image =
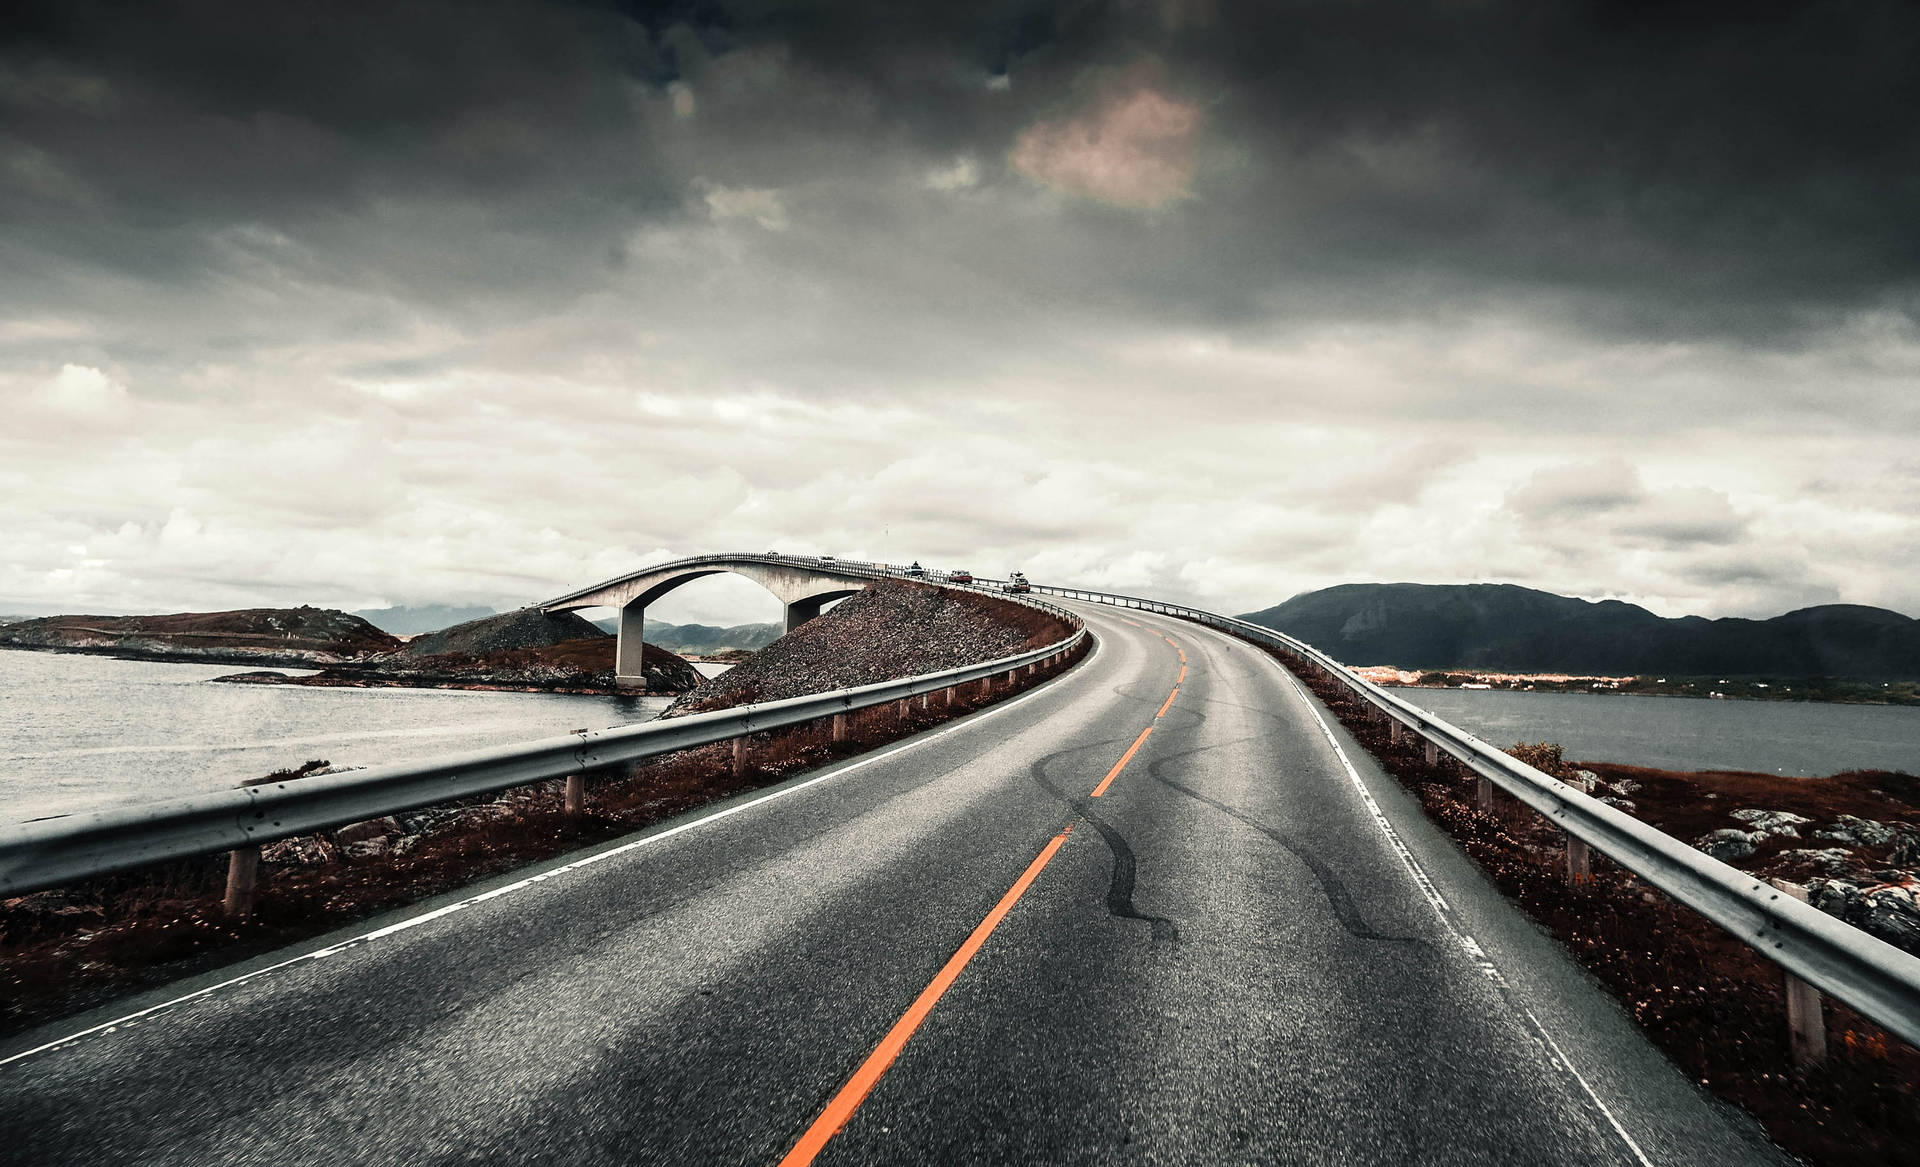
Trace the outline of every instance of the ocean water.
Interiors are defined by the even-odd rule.
[[[15,822],[125,801],[155,800],[218,789],[317,757],[339,765],[375,765],[647,720],[665,708],[670,699],[401,689],[347,689],[214,684],[208,678],[243,670],[236,666],[126,661],[94,656],[0,650],[0,822]]]
[[[1693,699],[1654,696],[1409,688],[1392,692],[1494,745],[1504,747],[1519,741],[1560,742],[1568,758],[1678,770],[1732,769],[1802,776],[1824,776],[1852,769],[1896,770],[1920,774],[1920,707]]]

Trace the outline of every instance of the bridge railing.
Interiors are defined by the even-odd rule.
[[[1712,857],[1517,759],[1356,674],[1324,652],[1286,634],[1239,619],[1189,607],[1119,594],[1034,584],[1035,593],[1156,613],[1195,622],[1289,653],[1344,688],[1376,714],[1427,742],[1430,759],[1441,752],[1544,816],[1568,834],[1726,930],[1791,975],[1840,1000],[1910,1044],[1920,1046],[1920,959],[1792,897],[1785,891]]]
[[[976,683],[1029,674],[1063,660],[1088,637],[1077,615],[1050,604],[1034,604],[1066,621],[1072,633],[1052,644],[990,661],[891,681],[671,719],[572,734],[448,756],[55,817],[0,828],[0,897],[9,897],[172,860],[222,852],[254,855],[262,844],[433,805],[634,762],[678,751],[796,726]]]

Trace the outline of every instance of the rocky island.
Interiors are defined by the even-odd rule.
[[[395,650],[372,659],[324,669],[316,675],[291,677],[277,672],[244,673],[215,679],[226,682],[338,687],[420,687],[606,694],[622,692],[615,684],[615,637],[574,613],[544,613],[533,607],[466,622],[416,637]],[[682,658],[655,645],[646,644],[643,665],[649,694],[682,694],[699,686],[704,678]]]
[[[616,638],[574,613],[546,614],[531,608],[485,617],[403,641],[342,610],[305,607],[143,616],[56,616],[0,625],[0,648],[96,654],[138,660],[249,665],[261,670],[214,678],[224,682],[343,687],[415,687],[541,691],[590,694],[617,693],[614,676]],[[650,644],[643,655],[649,693],[684,694],[702,683],[699,673],[679,656]],[[318,675],[291,676],[273,669],[319,668]]]
[[[181,661],[291,667],[326,667],[367,661],[400,650],[403,642],[358,617],[336,610],[304,606],[288,609],[253,609],[221,612],[136,616],[67,615],[24,620],[0,626],[0,647],[108,655],[129,659]]]

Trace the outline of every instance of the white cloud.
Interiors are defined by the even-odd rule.
[[[779,190],[732,187],[710,182],[699,182],[695,187],[701,191],[709,216],[717,223],[744,219],[768,231],[785,231],[789,225],[788,213]]]
[[[949,192],[971,188],[979,184],[981,176],[979,164],[971,156],[961,156],[944,165],[935,167],[927,171],[922,180],[925,187],[935,191]]]
[[[126,387],[98,368],[68,363],[54,376],[42,384],[35,395],[37,400],[56,411],[74,418],[99,421],[116,419],[129,405],[131,400]]]

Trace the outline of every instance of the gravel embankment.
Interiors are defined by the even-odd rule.
[[[1070,632],[1064,622],[1032,608],[987,595],[901,580],[876,582],[676,702],[663,716],[669,717],[852,687],[968,665],[1014,654],[1058,640]]]

